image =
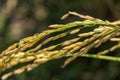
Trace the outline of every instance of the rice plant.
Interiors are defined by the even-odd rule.
[[[39,65],[46,62],[54,59],[58,59],[64,57],[68,57],[68,58],[64,63],[62,66],[63,68],[76,58],[79,57],[89,57],[93,58],[109,60],[114,61],[119,61],[120,63],[120,58],[106,55],[108,53],[120,48],[120,37],[119,39],[120,33],[120,21],[118,20],[119,21],[110,22],[106,20],[106,21],[101,20],[87,15],[82,15],[75,12],[68,12],[68,13],[64,15],[61,19],[65,19],[70,16],[68,15],[73,15],[83,19],[82,21],[76,21],[65,24],[54,24],[49,26],[51,29],[43,31],[42,33],[38,33],[32,36],[22,39],[17,43],[15,43],[2,52],[1,51],[0,58],[0,71],[1,73],[19,64],[21,64],[25,63],[25,65],[18,67],[20,68],[15,68],[14,70],[7,73],[2,76],[2,79],[4,80],[11,76],[15,74],[19,74],[25,71],[29,71],[35,68]],[[103,46],[105,42],[115,43],[111,46],[107,46],[110,47],[94,54],[89,54],[89,52],[92,48],[93,49],[100,47],[102,44]]]

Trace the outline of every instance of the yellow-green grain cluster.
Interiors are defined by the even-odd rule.
[[[39,65],[47,61],[54,59],[58,59],[62,57],[65,57],[70,56],[65,62],[63,66],[62,67],[66,66],[69,63],[77,57],[80,56],[84,57],[88,57],[102,59],[110,60],[115,61],[120,61],[120,58],[116,57],[102,56],[104,55],[119,48],[120,48],[120,37],[119,39],[120,33],[120,21],[108,22],[110,21],[105,21],[91,17],[92,16],[82,15],[75,12],[70,12],[66,14],[61,18],[63,19],[67,18],[70,15],[74,15],[84,19],[83,21],[78,21],[72,22],[65,24],[58,24],[50,25],[49,27],[53,29],[47,30],[46,30],[41,33],[36,34],[30,37],[25,38],[20,40],[19,42],[12,45],[8,48],[2,52],[1,51],[0,58],[0,72],[4,72],[4,71],[9,69],[17,65],[22,63],[26,63],[25,65],[3,75],[2,78],[4,80],[8,78],[10,76],[14,74],[19,74],[26,70],[27,71],[29,71],[33,69]],[[90,49],[97,48],[106,42],[109,41],[113,43],[115,42],[116,44],[108,49],[102,51],[95,54],[86,54],[88,53]]]

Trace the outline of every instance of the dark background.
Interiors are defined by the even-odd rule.
[[[86,14],[100,19],[112,21],[120,19],[120,0],[0,0],[0,51],[4,51],[7,47],[25,37],[33,35],[33,34],[42,32],[44,30],[48,29],[48,25],[54,24],[65,23],[73,21],[78,19],[76,17],[70,18],[64,21],[60,20],[60,17],[69,11],[75,11],[81,14]],[[7,80],[120,80],[120,63],[116,62],[107,61],[94,59],[86,58],[81,58],[79,57],[64,68],[61,68],[61,66],[64,62],[66,58],[64,58],[57,60],[53,60],[48,62],[41,65],[29,72],[25,72],[19,75],[14,75]],[[115,54],[119,56],[119,52],[120,50],[117,50],[109,54]]]

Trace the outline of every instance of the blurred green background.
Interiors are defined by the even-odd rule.
[[[120,19],[120,0],[0,0],[0,51],[1,51],[5,50],[8,46],[16,42],[25,37],[33,35],[33,34],[42,32],[44,30],[48,29],[48,25],[54,24],[65,23],[70,22],[76,20],[80,20],[76,17],[70,18],[64,21],[60,20],[60,17],[69,11],[75,11],[81,14],[85,14],[98,18],[105,20],[109,20],[112,21]],[[79,57],[64,68],[61,68],[61,66],[64,62],[66,58],[64,58],[57,60],[53,60],[48,62],[41,65],[29,72],[25,72],[21,74],[17,75],[14,75],[7,80],[120,80],[120,63],[94,59],[86,58],[81,58]],[[109,54],[115,54],[118,56],[120,55],[119,52],[120,50],[117,50]]]

